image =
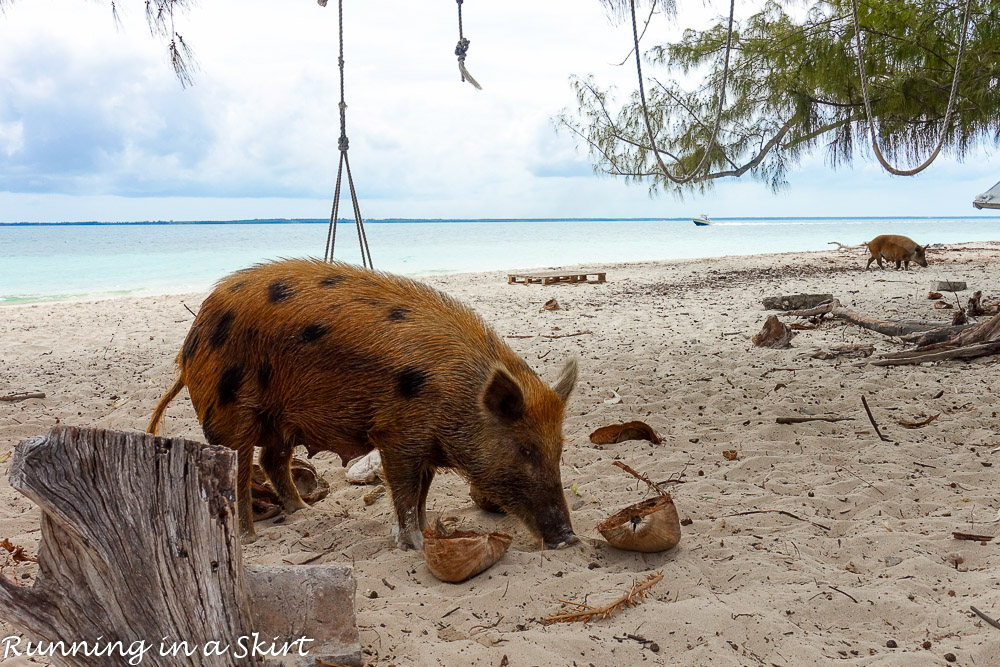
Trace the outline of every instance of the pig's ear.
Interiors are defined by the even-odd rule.
[[[501,420],[510,422],[517,421],[523,415],[524,407],[524,399],[522,390],[514,380],[505,370],[499,368],[494,371],[487,384],[481,400],[488,411]]]
[[[553,389],[561,399],[564,405],[567,404],[570,396],[576,383],[578,375],[578,367],[576,358],[570,358],[564,365],[557,380],[553,386]]]

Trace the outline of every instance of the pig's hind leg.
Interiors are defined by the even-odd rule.
[[[264,422],[259,443],[261,449],[259,461],[261,467],[269,479],[282,503],[285,513],[291,514],[298,510],[309,507],[302,499],[292,479],[290,466],[295,444],[283,437],[269,420],[261,420]]]
[[[237,452],[237,476],[235,494],[242,543],[251,543],[257,539],[253,524],[251,488],[252,464],[254,448],[256,441],[251,429],[237,427],[233,428],[225,428],[230,424],[239,424],[239,417],[231,414],[227,424],[221,423],[215,427],[204,425],[208,443],[229,447]]]
[[[268,452],[278,449],[274,445],[278,437],[266,416],[249,407],[240,406],[229,413],[227,423],[238,425],[231,429],[219,429],[219,442],[237,451],[238,461],[236,497],[241,535],[241,541],[246,544],[258,539],[254,529],[252,505],[251,484],[254,448],[258,446],[262,448],[261,464],[267,473],[266,461],[270,464]]]

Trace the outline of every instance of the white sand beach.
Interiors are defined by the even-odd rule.
[[[953,311],[937,311],[926,295],[932,280],[964,280],[988,299],[1000,298],[1000,242],[957,245],[929,252],[930,267],[866,272],[863,249],[604,266],[607,284],[508,286],[504,272],[436,276],[425,281],[470,304],[548,381],[554,379],[564,358],[578,357],[581,377],[567,413],[562,477],[580,544],[546,552],[517,520],[479,511],[458,475],[439,475],[430,490],[429,515],[456,518],[462,528],[505,531],[515,537],[511,550],[493,567],[465,584],[443,584],[430,574],[419,553],[394,548],[391,507],[385,496],[369,507],[361,501],[368,488],[347,484],[337,455],[322,453],[312,460],[333,487],[329,496],[306,511],[256,524],[261,539],[243,549],[248,563],[353,563],[358,583],[357,616],[366,659],[376,665],[801,665],[845,663],[872,665],[997,665],[1000,633],[969,610],[973,605],[994,619],[1000,616],[999,544],[955,540],[952,532],[998,535],[1000,440],[998,357],[885,368],[857,359],[812,359],[814,349],[847,343],[874,343],[877,354],[905,348],[887,337],[833,320],[796,335],[789,350],[759,349],[750,343],[767,317],[760,298],[780,294],[831,293],[859,312],[887,318],[949,320]],[[0,403],[0,537],[37,554],[39,515],[32,503],[8,485],[9,455],[19,441],[63,424],[141,431],[174,373],[173,362],[193,317],[204,294],[11,306],[0,309],[0,393],[43,391],[47,398]],[[618,459],[668,487],[685,524],[680,544],[670,552],[646,555],[616,550],[595,529],[603,518],[648,495],[635,480],[610,464]],[[665,575],[642,604],[590,623],[543,625],[541,619],[569,608],[560,599],[599,606],[618,597],[636,580],[660,570]],[[596,446],[587,437],[600,425],[642,419],[659,432],[663,444],[638,441]],[[204,439],[185,391],[167,411],[164,434]],[[851,421],[776,424],[775,417],[813,415],[849,417]],[[3,575],[30,586],[35,564],[3,566]],[[878,439],[861,404],[864,395],[887,441]],[[920,429],[902,426],[937,416]],[[541,310],[554,297],[562,309]],[[0,638],[14,631],[0,623]]]

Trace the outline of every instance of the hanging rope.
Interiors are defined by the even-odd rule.
[[[339,0],[339,41],[340,101],[339,105],[341,133],[338,142],[340,156],[325,254],[324,261],[333,261],[339,209],[342,179],[342,174],[346,170],[361,251],[362,264],[365,268],[373,269],[369,248],[349,163],[348,154],[349,143],[346,132],[346,111],[344,77],[343,1]],[[322,6],[326,6],[326,0],[318,0]]]
[[[898,169],[889,164],[882,152],[878,143],[876,130],[870,106],[870,99],[864,67],[864,56],[858,14],[857,0],[852,0],[853,17],[857,47],[857,59],[862,88],[866,117],[871,136],[873,150],[880,164],[891,174],[902,176],[912,176],[924,170],[935,160],[943,146],[952,112],[958,86],[960,65],[963,57],[971,11],[972,0],[968,0],[965,10],[961,37],[953,77],[950,94],[942,127],[937,145],[929,157],[921,164],[913,169],[903,170]]]
[[[733,34],[735,0],[731,0],[724,67],[719,96],[719,102],[711,138],[701,160],[695,169],[688,174],[678,177],[671,174],[667,168],[657,148],[648,110],[644,89],[635,6],[635,0],[630,0],[631,13],[633,32],[635,57],[637,69],[638,83],[642,109],[649,142],[661,171],[667,179],[676,184],[681,185],[691,182],[702,170],[708,162],[711,152],[715,145],[725,102]]]
[[[459,39],[455,49],[455,54],[458,58],[458,66],[463,82],[467,81],[477,89],[482,90],[481,85],[470,75],[465,66],[465,61],[470,42],[468,39],[464,38],[463,31],[462,10],[463,0],[456,0],[458,9]]]

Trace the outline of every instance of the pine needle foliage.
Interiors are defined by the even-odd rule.
[[[857,61],[851,0],[813,0],[793,17],[789,2],[769,0],[756,14],[737,22],[721,128],[705,171],[687,185],[674,186],[659,171],[648,139],[637,91],[617,107],[610,92],[589,77],[571,80],[578,108],[557,118],[587,146],[597,172],[650,184],[651,191],[668,190],[678,194],[709,189],[716,179],[749,175],[776,190],[786,187],[788,170],[810,152],[823,151],[828,165],[834,168],[871,156],[868,121],[865,114]],[[944,121],[963,24],[964,0],[857,0],[875,132],[886,157],[902,165],[919,163],[934,149],[943,131],[945,140],[943,152],[962,159],[974,148],[997,145],[1000,133],[1000,0],[973,0],[953,116],[947,128]],[[678,42],[656,45],[644,52],[647,97],[656,143],[669,168],[677,174],[689,173],[701,160],[709,140],[718,99],[727,32],[725,19],[703,31],[686,30]],[[627,0],[603,0],[611,16],[629,12]],[[687,90],[678,83],[679,75],[702,80]]]

